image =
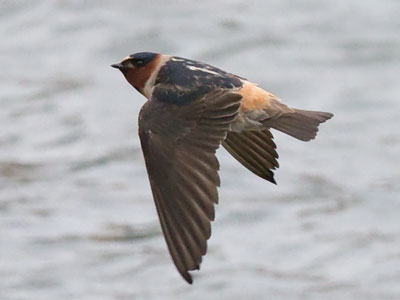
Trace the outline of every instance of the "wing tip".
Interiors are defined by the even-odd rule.
[[[272,174],[266,174],[263,176],[258,175],[260,176],[260,177],[276,185],[277,185],[277,183],[274,177],[274,175],[271,171]]]
[[[182,272],[180,273],[181,275],[185,280],[188,284],[192,285],[193,283],[193,279],[191,275],[190,276],[189,272]]]

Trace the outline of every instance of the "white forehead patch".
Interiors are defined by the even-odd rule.
[[[120,62],[124,62],[132,58],[128,55],[129,56],[127,56]]]
[[[195,71],[199,71],[212,74],[215,75],[220,76],[222,75],[218,73],[213,71],[206,68],[199,67],[193,66],[187,66],[188,69]]]

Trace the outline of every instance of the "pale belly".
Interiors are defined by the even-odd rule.
[[[241,111],[240,110],[234,121],[232,122],[231,127],[231,131],[238,132],[250,130],[262,130],[264,127],[260,121],[265,120],[268,116],[262,111],[254,111],[250,113]]]

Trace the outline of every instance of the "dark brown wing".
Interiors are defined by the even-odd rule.
[[[271,170],[278,168],[279,166],[277,159],[279,154],[276,151],[276,146],[273,140],[273,136],[268,128],[262,131],[243,131],[239,133],[233,132],[229,132],[225,140],[222,144],[226,150],[244,166],[255,174],[275,184],[274,175]]]
[[[215,155],[216,150],[230,128],[230,124],[235,117],[239,108],[241,96],[233,92],[218,90],[201,99],[180,106],[153,99],[145,104],[141,110],[139,117],[139,133],[149,178],[159,218],[169,251],[178,270],[188,283],[192,283],[192,278],[188,271],[198,269],[207,247],[207,241],[211,234],[211,228],[210,221],[214,220],[214,203],[218,202],[217,187],[220,183],[218,174],[219,164]]]

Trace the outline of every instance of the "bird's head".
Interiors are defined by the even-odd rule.
[[[160,54],[149,52],[140,52],[128,56],[119,63],[111,65],[112,67],[120,70],[123,74],[128,82],[134,87],[141,93],[144,94],[144,88],[147,81],[149,79],[156,67],[160,58]]]

